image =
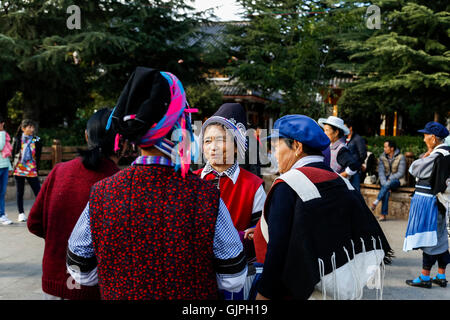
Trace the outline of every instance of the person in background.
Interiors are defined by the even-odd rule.
[[[357,173],[360,167],[359,163],[355,159],[346,145],[345,140],[345,136],[349,134],[349,129],[344,124],[343,120],[335,116],[331,116],[326,119],[321,117],[318,121],[318,124],[323,128],[325,133],[331,142],[330,147],[330,167],[339,174],[345,178],[350,179],[350,177]]]
[[[361,168],[362,174],[362,180],[363,180],[365,184],[375,184],[377,180],[377,160],[375,156],[372,152],[368,151],[367,152],[367,156]],[[363,138],[365,144],[367,149],[368,144],[367,139]]]
[[[448,236],[450,239],[450,215],[448,212],[447,217],[447,226]],[[450,135],[448,136],[446,136],[448,137],[444,139],[444,142],[446,146],[450,147]]]
[[[450,260],[446,217],[449,213],[450,203],[450,147],[445,145],[444,141],[450,132],[440,123],[431,121],[419,132],[424,134],[424,141],[427,146],[428,150],[422,157],[414,161],[409,168],[409,172],[416,180],[415,192],[411,200],[408,223],[403,248],[405,252],[416,249],[422,249],[422,270],[419,276],[412,280],[406,280],[406,284],[415,287],[431,288],[433,283],[443,287],[447,286],[445,271],[446,267]],[[431,270],[436,261],[438,265],[438,271],[436,277],[430,278]]]
[[[378,172],[381,188],[376,200],[371,205],[371,209],[374,211],[379,202],[382,201],[382,207],[381,216],[379,217],[379,221],[386,221],[388,213],[388,203],[391,190],[394,190],[401,186],[406,185],[405,175],[406,169],[406,161],[404,156],[397,147],[395,142],[391,140],[384,141],[384,151],[382,155],[380,155],[378,166]]]
[[[38,136],[34,135],[36,126],[35,121],[28,119],[24,119],[21,124],[13,141],[13,174],[15,179],[16,187],[17,208],[19,213],[18,218],[18,222],[25,222],[27,218],[24,211],[23,200],[25,184],[25,180],[27,180],[36,198],[40,190],[40,184],[38,176],[42,145]]]
[[[114,174],[120,170],[117,166],[119,158],[114,151],[114,135],[111,129],[108,133],[105,129],[111,110],[104,107],[91,116],[87,123],[85,134],[88,150],[79,150],[80,156],[72,160],[56,164],[45,180],[39,193],[30,211],[27,224],[29,231],[45,240],[44,256],[42,262],[42,286],[45,300],[63,299],[78,300],[97,300],[101,298],[98,286],[82,286],[78,289],[69,288],[67,284],[72,282],[66,268],[66,246],[60,244],[66,244],[80,215],[89,199],[90,190],[94,183]]]
[[[12,220],[8,219],[7,215],[5,211],[5,198],[7,189],[9,173],[12,169],[11,163],[9,158],[12,154],[12,148],[10,142],[10,137],[4,128],[5,124],[4,118],[0,116],[0,152],[1,150],[0,159],[0,223],[3,225],[7,225],[12,224]]]
[[[359,164],[359,168],[356,174],[352,175],[349,180],[356,190],[360,191],[361,177],[361,172],[362,166],[367,156],[367,148],[362,137],[354,131],[354,126],[353,128],[354,123],[352,119],[347,119],[344,124],[349,129],[349,133],[346,139],[346,144],[351,153],[358,163]]]

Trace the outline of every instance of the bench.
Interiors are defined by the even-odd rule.
[[[389,198],[389,209],[388,218],[401,219],[408,220],[409,210],[412,195],[415,189],[416,188],[410,187],[400,187],[395,190],[391,191],[391,194]],[[370,184],[361,184],[361,193],[366,202],[369,207],[377,197],[378,194],[381,187],[380,185]],[[377,207],[374,213],[377,216],[381,215],[381,201]]]

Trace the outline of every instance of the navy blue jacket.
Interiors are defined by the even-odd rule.
[[[359,165],[360,168],[362,164],[363,164],[367,156],[367,149],[363,139],[359,134],[353,133],[353,134],[349,142],[347,142],[347,146],[351,153],[357,161]]]

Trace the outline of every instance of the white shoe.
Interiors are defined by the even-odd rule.
[[[8,225],[12,224],[12,221],[7,218],[6,213],[4,216],[3,214],[0,218],[0,223],[4,225]]]
[[[27,219],[24,213],[20,213],[18,217],[18,221],[21,222],[25,222]]]

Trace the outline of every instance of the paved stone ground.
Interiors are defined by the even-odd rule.
[[[18,214],[15,202],[11,201],[6,203],[6,212],[9,219],[13,221],[13,224],[6,226],[0,225],[0,300],[31,300],[42,299],[43,293],[41,287],[41,279],[42,269],[41,264],[44,245],[44,240],[29,233],[25,222],[17,222]],[[24,200],[24,208],[27,215],[34,200]]]
[[[17,211],[14,202],[7,202],[6,210],[10,219],[14,221],[14,224],[7,226],[0,225],[0,300],[37,300],[42,299],[41,280],[41,263],[44,244],[43,240],[29,233],[25,223],[17,223]],[[441,288],[434,285],[432,289],[414,288],[405,285],[405,279],[412,279],[416,277],[421,267],[421,251],[415,251],[406,253],[402,251],[403,239],[406,228],[407,220],[389,220],[380,223],[395,252],[395,258],[392,265],[386,267],[386,271],[383,296],[383,300],[450,300],[450,288]],[[366,289],[364,299],[375,299],[375,291]],[[27,213],[31,207],[33,200],[25,200],[25,207]],[[436,267],[432,271],[433,276],[436,271]]]

